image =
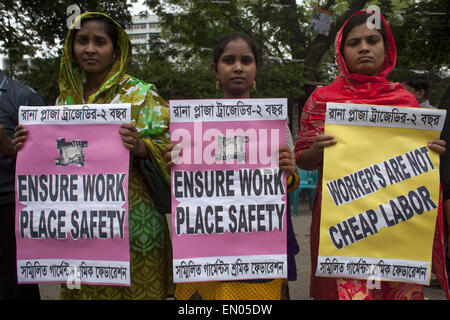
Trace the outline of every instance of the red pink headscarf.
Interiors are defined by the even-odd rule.
[[[392,32],[384,17],[380,13],[380,21],[384,26],[386,31],[385,42],[386,57],[383,65],[378,75],[372,76],[349,72],[341,52],[343,31],[350,18],[344,24],[336,35],[335,46],[335,57],[339,73],[337,77],[329,86],[317,88],[312,94],[306,103],[302,113],[298,138],[295,148],[296,159],[301,152],[312,145],[314,137],[318,134],[323,134],[327,102],[365,104],[413,107],[420,107],[414,96],[407,91],[398,83],[392,83],[386,79],[395,66],[397,55],[395,43]],[[449,300],[448,282],[445,270],[444,256],[442,214],[442,198],[440,198],[433,252],[433,271],[436,275]],[[311,250],[312,268],[315,269],[318,249],[318,237],[320,217],[321,183],[320,181],[317,187],[313,210],[313,219],[311,227]],[[312,275],[311,288],[311,293],[314,297],[314,275]],[[364,11],[358,11],[351,16],[368,13]],[[322,281],[321,286],[326,286],[326,281]],[[333,291],[334,285],[328,291]]]
[[[306,104],[302,116],[299,137],[296,147],[296,157],[300,151],[310,147],[314,136],[323,132],[323,126],[325,118],[326,102],[367,104],[396,106],[419,107],[418,103],[414,96],[404,89],[400,83],[392,83],[386,79],[395,66],[397,56],[397,52],[392,32],[384,17],[380,13],[380,19],[384,26],[386,31],[386,40],[385,44],[386,56],[384,63],[379,74],[375,76],[371,76],[355,73],[351,73],[348,69],[341,53],[342,38],[343,32],[345,26],[351,18],[348,19],[337,33],[335,43],[335,58],[339,73],[337,77],[329,86],[317,88],[312,94]],[[368,13],[365,11],[359,11],[351,16]]]

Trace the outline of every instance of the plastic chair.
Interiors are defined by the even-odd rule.
[[[309,205],[310,211],[312,208],[312,203],[314,198],[316,186],[318,181],[318,171],[316,170],[310,171],[301,169],[297,167],[298,175],[300,179],[300,182],[297,188],[293,193],[293,197],[290,197],[291,203],[293,202],[294,210],[294,215],[297,216],[298,214],[298,205],[300,193],[303,189],[309,192]]]

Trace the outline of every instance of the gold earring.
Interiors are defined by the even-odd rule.
[[[220,82],[218,77],[216,77],[216,89],[220,89]]]
[[[253,81],[252,86],[253,89],[256,90],[256,81]]]

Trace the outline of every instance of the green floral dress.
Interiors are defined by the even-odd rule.
[[[131,287],[95,285],[82,285],[80,289],[69,289],[64,285],[61,291],[61,299],[165,299],[169,296],[173,295],[174,287],[172,279],[172,253],[169,232],[166,217],[155,209],[151,195],[146,187],[146,183],[139,169],[138,160],[131,155],[130,161],[129,184],[129,209],[130,263]],[[151,159],[163,178],[169,183],[170,179],[164,165],[163,152],[170,140],[169,129],[169,115],[167,103],[158,95],[154,86],[130,76],[125,73],[131,54],[131,45],[128,37],[122,27],[109,17],[100,13],[85,13],[75,19],[82,19],[98,17],[112,21],[118,29],[118,46],[120,54],[116,59],[111,70],[97,92],[90,96],[88,101],[83,101],[83,89],[84,73],[79,68],[72,55],[73,29],[68,32],[62,57],[59,80],[60,92],[57,103],[61,105],[88,103],[131,103],[131,111],[132,123],[138,130],[142,139],[148,148]]]

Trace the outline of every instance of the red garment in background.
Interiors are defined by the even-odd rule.
[[[366,104],[411,107],[420,107],[414,96],[407,91],[398,83],[389,82],[386,78],[395,66],[397,53],[393,36],[390,27],[381,14],[381,21],[386,29],[386,57],[381,72],[376,76],[369,76],[349,72],[340,51],[343,29],[348,21],[344,24],[337,34],[335,44],[335,55],[339,73],[336,79],[329,86],[317,88],[305,104],[300,121],[300,128],[297,142],[295,148],[296,159],[301,152],[311,146],[316,135],[323,134],[326,108],[326,102]],[[310,294],[312,298],[319,299],[423,299],[423,291],[420,285],[404,283],[383,282],[381,290],[367,290],[366,281],[334,278],[315,277],[318,253],[322,189],[322,173],[317,187],[314,202],[310,235],[311,257],[311,273]],[[448,282],[443,259],[444,255],[442,217],[442,202],[440,198],[433,253],[433,270],[437,275],[439,281],[449,300]],[[355,15],[367,12],[359,11]]]

